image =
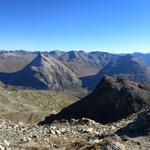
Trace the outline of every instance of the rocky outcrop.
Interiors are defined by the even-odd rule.
[[[44,123],[49,123],[55,120],[60,119],[82,118],[83,117],[89,118],[101,123],[108,123],[116,121],[120,119],[128,116],[134,113],[139,111],[143,108],[150,106],[150,86],[126,80],[119,78],[115,78],[107,76],[105,76],[101,81],[96,88],[91,94],[79,101],[65,108],[59,113],[56,115],[50,115],[52,116],[46,118]]]
[[[42,89],[59,90],[63,90],[72,88],[76,88],[80,86],[80,82],[79,80],[73,72],[65,66],[53,58],[49,56],[39,53],[37,57],[29,64],[22,70],[18,72],[12,73],[0,73],[0,80],[4,82],[6,84],[17,86],[30,87],[28,88]]]

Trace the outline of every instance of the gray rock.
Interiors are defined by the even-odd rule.
[[[10,143],[6,140],[4,140],[4,145],[7,147],[9,147]]]
[[[112,142],[106,146],[106,150],[126,150],[125,146],[122,144],[118,142],[112,141],[114,142]]]
[[[0,146],[0,150],[5,150],[5,149],[1,144]]]

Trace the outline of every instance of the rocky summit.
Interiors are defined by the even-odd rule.
[[[58,90],[62,90],[74,88],[74,89],[80,86],[80,82],[79,80],[73,72],[65,66],[53,58],[49,56],[43,55],[45,54],[38,53],[37,57],[23,69],[20,71],[13,73],[0,73],[0,80],[6,84],[9,85],[19,86],[32,88],[37,89],[45,89]]]
[[[144,108],[150,106],[150,86],[122,79],[117,77],[118,78],[106,76],[100,81],[95,90],[90,94],[81,100],[65,108],[59,113],[55,115],[50,115],[50,116],[46,118],[44,123],[49,123],[55,120],[60,119],[82,118],[83,117],[89,118],[101,123],[108,123],[113,122],[128,116],[134,113],[139,111]]]

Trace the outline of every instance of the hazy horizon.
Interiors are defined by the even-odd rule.
[[[95,52],[102,52],[106,53],[119,54],[130,54],[137,53],[146,54],[150,54],[150,52],[143,52],[139,51],[127,52],[122,52],[124,53],[118,52],[113,52],[109,51],[111,52],[105,51],[99,51],[93,50],[89,51],[83,50],[54,50],[56,49],[52,50],[32,50],[18,49],[13,49],[15,50],[11,49],[0,49],[0,52],[5,51],[3,52],[8,51],[8,52],[11,51],[19,51],[34,52],[49,52],[56,51],[65,52],[76,51],[77,52],[82,51],[86,53]]]

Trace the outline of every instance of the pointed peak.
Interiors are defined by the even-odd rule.
[[[46,60],[48,58],[46,57],[50,57],[48,55],[42,52],[38,52],[37,57],[34,59],[41,60]]]
[[[39,53],[38,51],[37,58],[41,59],[43,56],[43,55],[40,51]]]
[[[48,56],[41,52],[38,52],[36,57],[35,58],[28,66],[37,66],[38,67],[43,66],[44,62],[47,62],[51,60],[47,57]]]

